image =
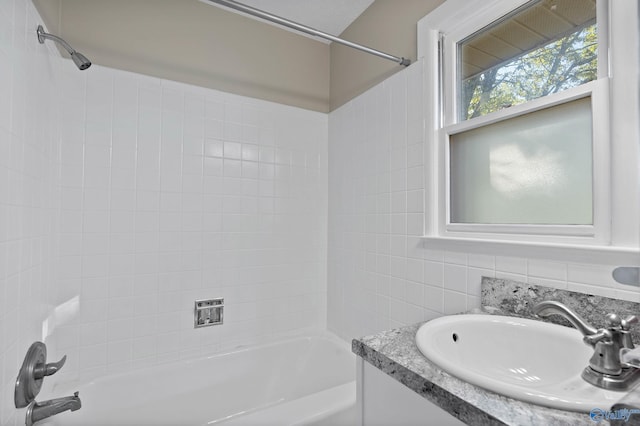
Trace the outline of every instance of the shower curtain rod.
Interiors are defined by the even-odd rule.
[[[323,38],[379,57],[393,61],[401,65],[406,66],[410,65],[411,60],[403,57],[398,57],[355,43],[348,41],[332,35],[301,24],[289,20],[253,7],[231,0],[202,0],[200,1],[213,3],[233,9],[256,17],[261,18],[292,29],[314,36]]]

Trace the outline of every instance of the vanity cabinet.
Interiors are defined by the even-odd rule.
[[[386,426],[390,425],[399,426],[432,425],[445,426],[463,426],[464,423],[397,381],[357,356],[357,400],[358,420],[357,425],[368,426]]]

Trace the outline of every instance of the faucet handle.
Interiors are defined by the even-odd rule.
[[[583,341],[591,346],[595,346],[595,344],[603,340],[610,341],[612,340],[613,334],[610,329],[599,329],[596,333],[591,335],[587,335],[583,337]]]
[[[630,329],[632,324],[637,324],[640,320],[637,316],[633,315],[631,315],[621,320],[621,324],[622,330],[627,331]]]
[[[622,321],[618,315],[614,313],[610,313],[606,315],[605,320],[606,327],[610,329],[614,328],[615,329],[620,329],[622,326]]]
[[[631,349],[635,348],[632,338],[630,330],[632,324],[638,323],[640,321],[635,315],[631,315],[622,320],[621,324],[622,334],[622,344],[624,348]]]
[[[49,376],[54,374],[62,368],[66,361],[66,355],[59,361],[54,363],[40,364],[34,368],[33,375],[36,380],[41,379],[46,376]]]

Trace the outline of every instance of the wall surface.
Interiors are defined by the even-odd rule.
[[[186,358],[326,325],[346,339],[478,306],[481,275],[506,278],[640,302],[640,293],[612,282],[610,266],[559,262],[432,250],[422,247],[424,201],[422,63],[416,63],[335,110],[329,115],[98,66],[81,73],[67,60],[59,59],[54,45],[39,46],[32,31],[41,19],[29,1],[0,0],[0,425],[21,425],[25,412],[13,409],[13,383],[27,348],[34,340],[45,340],[52,360],[68,354],[67,366],[44,386],[78,377],[131,370],[146,365]],[[211,297],[225,297],[225,325],[193,330],[193,300]]]
[[[56,61],[48,57],[46,49],[40,49],[33,30],[38,22],[37,13],[30,2],[21,0],[0,0],[0,425],[24,424],[24,410],[17,411],[13,405],[14,385],[23,358],[32,342],[45,340],[49,345],[51,359],[59,355],[47,331],[52,312],[48,297],[55,287],[52,277],[54,273],[58,198],[56,190],[57,162],[60,111],[58,105],[62,83]]]
[[[424,224],[424,209],[435,208],[424,203],[424,153],[422,89],[422,63],[418,62],[334,111],[329,115],[329,240],[328,263],[328,325],[330,330],[347,339],[418,322],[445,314],[457,313],[479,306],[481,276],[502,278],[639,302],[640,289],[617,284],[611,278],[611,265],[570,263],[459,252],[449,252],[425,248],[421,241]]]
[[[80,99],[65,98],[61,104],[71,122],[80,123],[63,135],[61,159],[61,211],[56,304],[79,295],[79,312],[56,331],[57,347],[72,356],[81,375],[120,371],[160,362],[193,356],[258,341],[301,328],[325,326],[326,177],[327,115],[96,66],[76,75],[74,92]],[[225,297],[225,325],[193,330],[193,301],[213,297]]]
[[[324,112],[329,110],[329,45],[195,0],[54,0],[36,0],[36,4],[44,17],[48,26],[96,64],[216,89],[223,91]]]
[[[415,62],[417,55],[417,22],[445,0],[377,0],[348,27],[339,37],[373,48],[395,56],[408,58]],[[335,109],[404,68],[394,62],[351,49],[332,42],[330,54],[330,98],[331,110]]]
[[[60,58],[54,45],[39,45],[33,30],[41,20],[32,4],[21,0],[1,0],[0,9],[0,249],[0,425],[23,424],[25,411],[13,408],[13,384],[29,344],[38,339],[47,343],[50,361],[69,355],[65,368],[44,383],[48,390],[57,382],[135,368],[220,351],[243,344],[257,343],[311,328],[324,330],[326,322],[327,148],[327,115],[320,113],[94,65],[84,73],[77,70],[69,60]],[[225,325],[193,329],[193,304],[196,298],[225,297]]]

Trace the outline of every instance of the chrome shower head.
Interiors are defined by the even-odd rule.
[[[82,54],[76,51],[65,41],[61,38],[51,34],[46,33],[43,28],[42,25],[38,25],[37,30],[37,35],[39,43],[44,44],[45,39],[50,39],[62,45],[65,49],[70,55],[72,60],[80,70],[85,70],[91,66],[91,62]]]
[[[90,67],[91,66],[91,62],[82,54],[76,51],[70,54],[73,61],[80,70],[84,70]]]

